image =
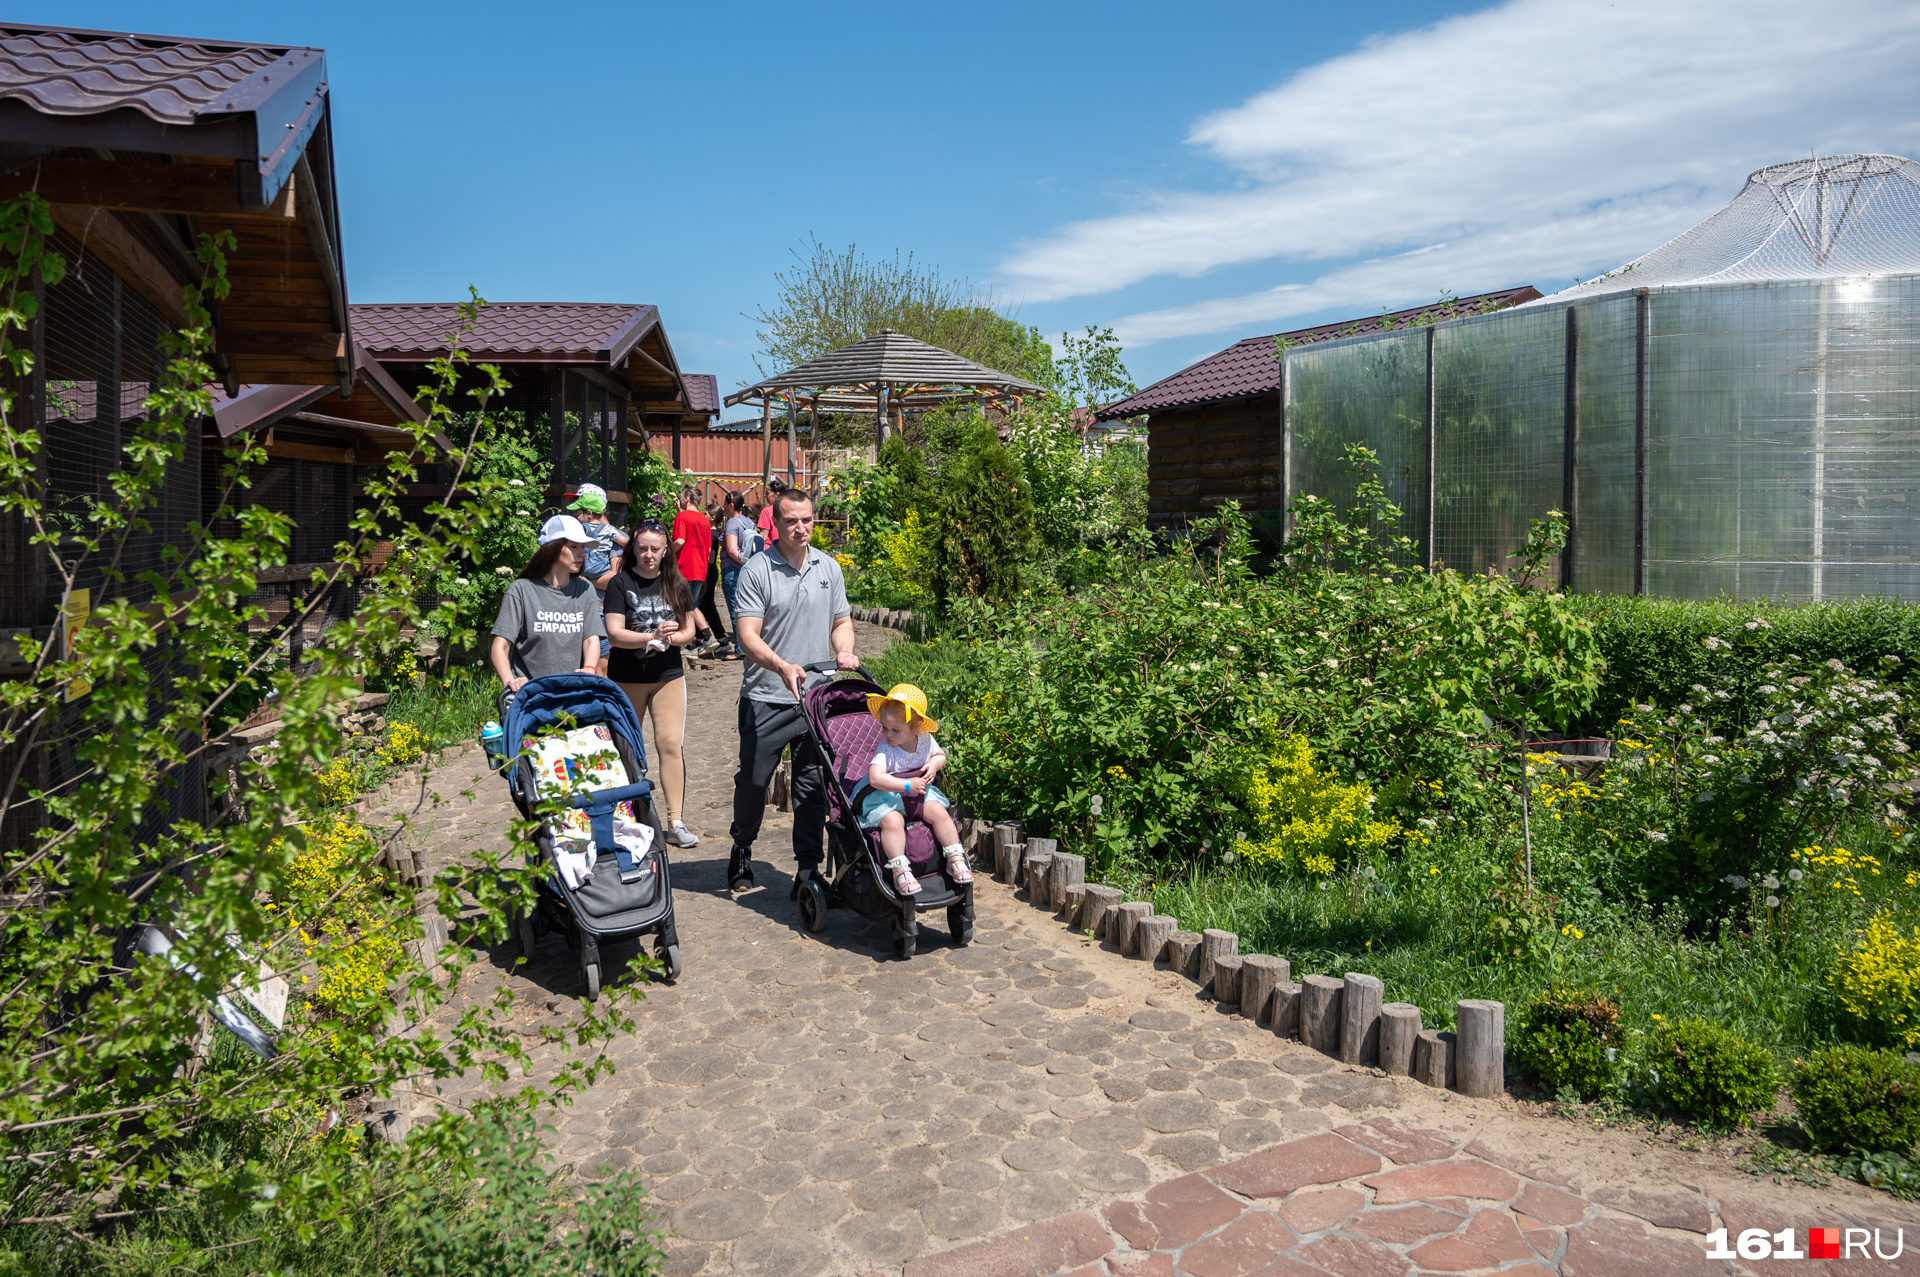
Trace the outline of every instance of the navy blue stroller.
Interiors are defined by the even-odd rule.
[[[552,831],[543,820],[534,837],[536,857],[547,872],[539,881],[536,909],[510,920],[526,957],[534,955],[536,929],[563,931],[578,954],[589,1001],[597,999],[602,977],[601,941],[651,934],[656,937],[655,956],[664,963],[669,980],[681,973],[667,848],[650,798],[641,725],[631,703],[616,683],[590,674],[561,674],[530,680],[517,695],[503,698],[502,719],[510,760],[506,774],[515,803],[525,818],[539,819],[534,755],[523,745],[543,728],[606,727],[631,783],[572,795],[566,801],[583,810],[592,827],[592,877],[577,887],[569,887],[561,872]],[[614,835],[614,808],[629,801],[635,818],[655,831],[646,852],[638,857],[617,845]]]

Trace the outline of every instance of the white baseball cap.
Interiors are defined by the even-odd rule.
[[[539,535],[539,545],[544,546],[556,541],[569,541],[583,546],[597,544],[596,538],[588,534],[577,518],[565,514],[552,516],[542,525]]]

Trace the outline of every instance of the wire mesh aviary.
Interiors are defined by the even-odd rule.
[[[1752,172],[1742,190],[1726,207],[1668,243],[1615,270],[1544,299],[1550,303],[1638,288],[1707,283],[1850,277],[1920,272],[1920,163],[1899,156],[1851,154],[1798,160]]]

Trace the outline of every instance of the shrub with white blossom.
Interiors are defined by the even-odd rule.
[[[1891,680],[1899,671],[1899,657],[1886,657],[1878,678],[1855,671],[1836,659],[1807,664],[1791,657],[1765,666],[1760,717],[1746,728],[1733,725],[1731,678],[1692,685],[1690,698],[1664,713],[1645,703],[1621,726],[1628,784],[1621,798],[1635,807],[1651,861],[1646,878],[1664,896],[1685,901],[1692,911],[1723,906],[1801,846],[1831,842],[1844,823],[1864,818],[1903,822],[1913,764],[1902,726],[1906,700]],[[1708,637],[1704,646],[1724,658],[1735,646],[1726,640]]]

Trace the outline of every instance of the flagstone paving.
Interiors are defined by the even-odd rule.
[[[1707,1260],[1705,1235],[1713,1229],[1843,1227],[1920,1230],[1914,1208],[1852,1185],[1783,1188],[1733,1172],[1724,1162],[1650,1146],[1627,1131],[1591,1131],[1347,1066],[1211,1006],[1184,980],[1082,938],[981,873],[978,935],[963,949],[923,923],[920,954],[894,961],[885,928],[836,910],[822,934],[807,934],[788,895],[790,820],[770,811],[755,859],[759,888],[734,899],[723,884],[738,668],[724,665],[690,674],[688,822],[706,841],[673,857],[684,974],[673,986],[655,982],[634,1012],[636,1031],[606,1049],[616,1071],[555,1115],[551,1147],[584,1178],[637,1166],[669,1232],[667,1273],[1006,1277],[1048,1274],[1217,1277],[1503,1271],[1568,1275],[1773,1271],[1781,1262]],[[535,961],[516,970],[504,945],[467,971],[455,1005],[512,990],[516,1024],[530,1035],[565,1023],[582,991],[573,955],[552,935]],[[501,842],[511,803],[476,751],[454,759],[433,778],[438,792],[474,791],[420,817],[419,835],[436,859]],[[1784,1271],[1920,1271],[1910,1252],[1899,1260],[1800,1261]],[[458,1104],[480,1092],[461,1081],[443,1085],[436,1102]],[[861,624],[861,650],[878,650],[891,635]],[[550,1076],[561,1057],[540,1047],[534,1077]]]

